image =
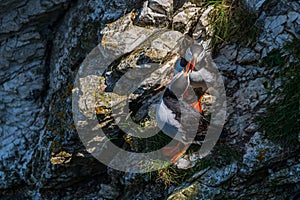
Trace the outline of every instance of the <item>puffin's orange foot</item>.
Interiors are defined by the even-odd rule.
[[[172,165],[173,164],[176,163],[177,160],[184,155],[184,154],[188,148],[188,146],[185,146],[183,150],[182,150],[178,153],[172,157],[170,161]]]
[[[170,160],[171,164],[177,163],[176,162],[180,157],[182,157],[185,152],[184,150],[184,152],[180,152],[171,158],[173,159]]]
[[[176,146],[166,146],[162,148],[162,152],[164,156],[166,156],[170,157],[176,155],[179,151],[180,153],[181,149],[180,146],[182,145],[179,141]]]

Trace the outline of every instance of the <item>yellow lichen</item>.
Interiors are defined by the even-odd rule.
[[[65,151],[62,151],[57,154],[52,156],[51,157],[50,161],[52,165],[62,164],[69,163],[71,160],[72,156],[73,155]]]
[[[265,149],[262,149],[258,151],[258,154],[255,158],[261,162],[263,162],[265,159],[265,155],[268,151],[269,153],[269,148]]]
[[[134,146],[132,134],[126,134],[122,136],[124,137],[123,138],[125,141],[126,143],[127,141],[128,145],[129,143],[132,148]]]
[[[61,118],[64,116],[65,112],[60,111],[60,112],[57,113],[57,116]]]
[[[110,110],[102,106],[98,107],[95,108],[96,112],[97,115],[102,114],[107,114],[111,111]]]

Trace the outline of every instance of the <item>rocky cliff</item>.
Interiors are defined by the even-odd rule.
[[[0,139],[0,197],[4,199],[81,199],[277,199],[298,199],[300,186],[299,137],[299,120],[286,127],[296,127],[290,135],[283,135],[280,140],[291,137],[293,141],[288,144],[272,139],[273,130],[283,130],[279,127],[264,129],[257,117],[268,117],[269,105],[281,101],[277,91],[284,92],[284,83],[288,80],[299,80],[299,64],[300,18],[300,2],[290,0],[245,0],[237,4],[244,7],[248,21],[239,22],[246,30],[256,27],[253,32],[245,32],[234,27],[221,27],[234,33],[221,40],[215,40],[219,24],[212,19],[219,14],[215,8],[221,5],[198,0],[186,1],[159,0],[137,1],[111,0],[107,1],[93,0],[86,1],[56,0],[2,0],[0,12],[1,21],[0,36],[1,45],[0,70],[1,81],[0,88]],[[208,48],[213,45],[213,60],[223,79],[226,91],[227,111],[225,123],[220,140],[209,156],[204,158],[194,153],[186,154],[177,165],[146,174],[125,173],[107,167],[92,156],[80,139],[73,119],[72,106],[72,91],[76,91],[76,76],[84,66],[96,61],[101,52],[99,46],[113,47],[117,44],[126,56],[116,61],[112,70],[105,69],[105,74],[95,74],[94,79],[88,80],[111,92],[121,74],[137,62],[148,62],[164,63],[172,50],[172,39],[178,38],[180,34],[203,40]],[[166,64],[163,69],[159,68],[148,72],[150,77],[139,91],[132,99],[142,109],[134,109],[135,119],[140,123],[153,123],[144,120],[149,114],[151,103],[158,102],[160,96],[171,77],[172,69]],[[102,118],[98,116],[99,124],[105,127],[111,138],[117,138],[115,144],[133,151],[149,144],[138,141],[128,142],[129,136],[107,125],[112,118]],[[135,39],[142,33],[148,35],[149,49],[131,43],[132,47],[142,47],[143,51],[134,51],[124,44],[124,34]],[[281,64],[285,69],[292,69],[290,73],[280,74]],[[179,33],[164,37],[163,33],[171,30]],[[299,117],[299,100],[295,111],[295,118]],[[291,111],[282,117],[287,120],[293,116]],[[219,1],[227,6],[233,5],[232,1]],[[153,87],[154,83],[163,86],[157,90]],[[106,114],[103,110],[97,110],[97,115]],[[131,83],[132,78],[127,75],[126,83]],[[102,101],[98,108],[108,107]],[[239,9],[235,7],[231,12],[236,14]],[[97,138],[92,138],[91,142],[99,142]],[[292,85],[297,90],[292,92],[297,93],[299,86]],[[159,37],[150,37],[159,32]]]

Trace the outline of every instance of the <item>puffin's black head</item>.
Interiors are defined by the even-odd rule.
[[[201,45],[196,44],[192,44],[190,47],[190,52],[191,50],[192,55],[200,55],[204,50],[203,46]]]
[[[187,49],[186,53],[185,58],[186,56],[186,60],[188,60],[188,65],[190,65],[190,69],[193,71],[196,63],[201,61],[205,56],[205,51],[202,45],[194,44],[193,44]]]

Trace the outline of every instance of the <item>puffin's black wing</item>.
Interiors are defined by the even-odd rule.
[[[184,111],[185,114],[183,114],[181,116],[180,122],[182,126],[180,131],[180,128],[179,130],[180,132],[184,132],[186,135],[186,140],[190,142],[189,143],[194,141],[197,140],[203,141],[205,137],[209,123],[204,117],[204,116],[186,102],[184,101],[179,101],[180,106],[182,114]]]
[[[191,143],[196,139],[203,141],[205,136],[208,125],[209,124],[207,120],[196,110],[192,107],[186,102],[181,99],[177,99],[175,95],[167,88],[167,89],[164,94],[163,99],[164,103],[175,115],[175,120],[176,120],[180,123],[181,127],[178,127],[178,137],[182,137],[181,141],[185,143]]]
[[[166,105],[168,109],[169,109],[175,114],[175,118],[178,122],[179,121],[181,116],[180,105],[178,100],[175,94],[168,88],[167,88],[165,92],[164,91],[163,100],[164,104]]]

